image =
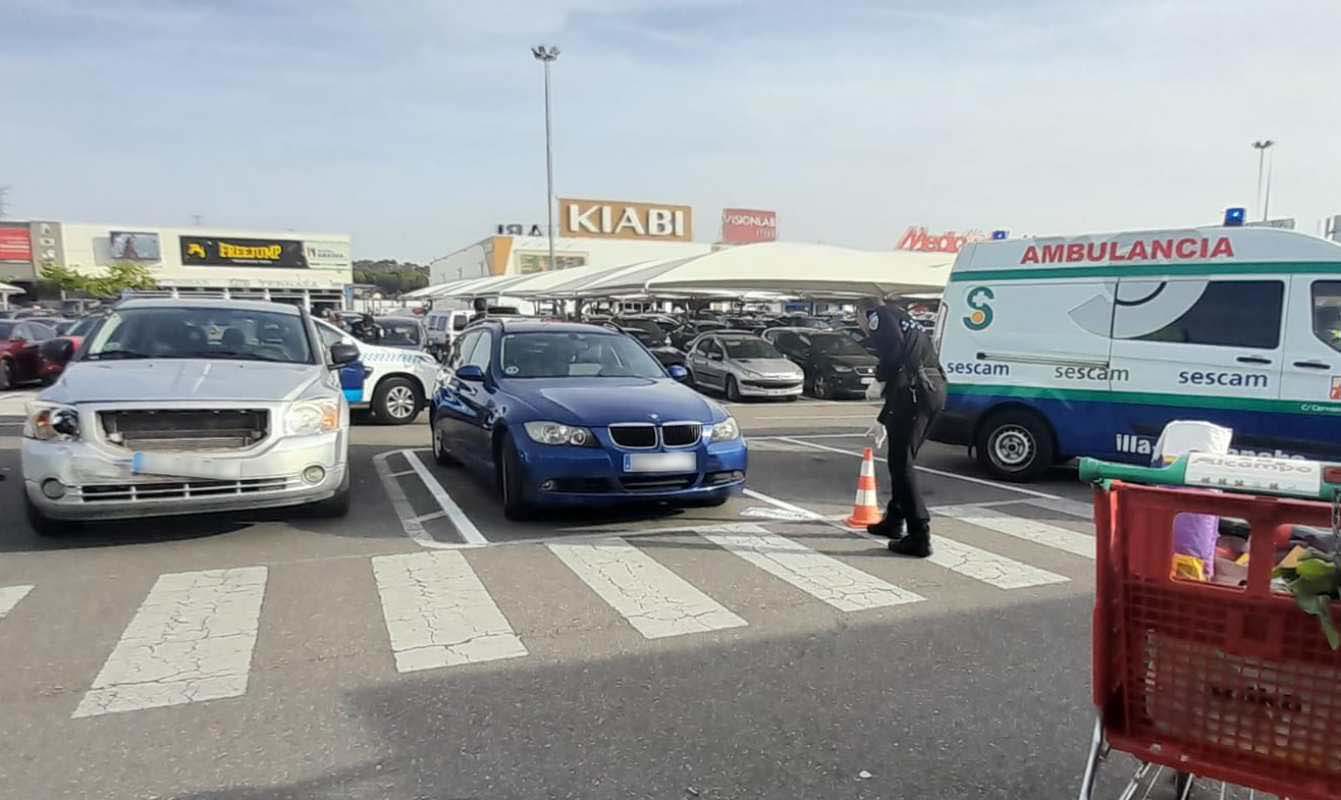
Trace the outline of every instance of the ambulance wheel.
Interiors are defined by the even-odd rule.
[[[1037,478],[1054,463],[1054,447],[1052,434],[1046,422],[1033,412],[1017,409],[1009,409],[992,414],[979,428],[975,443],[977,458],[981,466],[998,478],[1014,482],[1026,482]]]
[[[416,418],[422,406],[422,401],[416,387],[408,378],[392,377],[379,382],[372,398],[371,408],[381,422],[398,425],[410,423]]]

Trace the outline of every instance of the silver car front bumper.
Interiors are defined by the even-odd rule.
[[[90,520],[232,511],[306,504],[330,498],[347,486],[347,430],[323,434],[273,438],[247,451],[208,453],[212,462],[224,464],[226,477],[133,474],[126,451],[116,452],[103,445],[84,442],[22,440],[22,471],[28,499],[47,517],[65,520]],[[322,477],[314,482],[303,474],[312,467],[321,467]],[[55,487],[50,481],[58,481],[63,492],[54,499]]]

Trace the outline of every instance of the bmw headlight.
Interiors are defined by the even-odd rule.
[[[709,441],[713,442],[734,441],[740,437],[740,431],[738,425],[733,417],[728,416],[725,420],[714,424],[710,426]]]
[[[297,402],[291,405],[285,416],[285,428],[290,435],[306,435],[336,431],[340,426],[340,410],[339,401],[332,399]]]
[[[532,421],[524,424],[524,428],[528,436],[534,441],[540,444],[560,446],[589,447],[598,447],[599,445],[595,437],[589,429],[579,426],[573,426],[547,421]]]
[[[80,435],[79,415],[77,409],[72,406],[40,402],[35,402],[29,404],[22,432],[23,437],[42,441],[59,440],[70,441],[77,440]]]

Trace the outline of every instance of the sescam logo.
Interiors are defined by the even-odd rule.
[[[972,311],[961,319],[968,329],[974,331],[980,331],[991,325],[994,315],[993,310],[987,301],[994,300],[994,292],[988,287],[976,287],[969,290],[966,299],[967,304]]]

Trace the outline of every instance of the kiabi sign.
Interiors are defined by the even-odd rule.
[[[633,239],[675,241],[692,241],[692,209],[687,206],[629,202],[559,198],[561,235],[571,237]]]

